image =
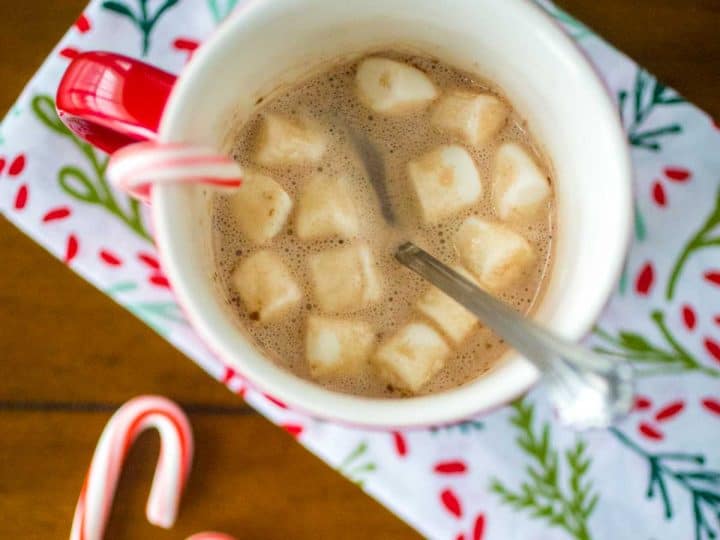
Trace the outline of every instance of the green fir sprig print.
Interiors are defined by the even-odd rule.
[[[32,100],[32,109],[37,119],[49,129],[60,136],[68,139],[76,146],[87,162],[87,168],[65,165],[58,171],[58,181],[61,188],[67,195],[81,202],[99,206],[118,218],[136,234],[148,242],[152,241],[151,236],[144,224],[140,203],[135,199],[123,196],[119,197],[112,191],[105,177],[105,173],[108,162],[108,158],[95,150],[91,145],[80,140],[64,125],[57,115],[52,97],[45,95],[36,95]]]
[[[720,471],[706,468],[706,459],[704,455],[696,453],[670,452],[653,453],[644,449],[621,431],[615,428],[610,428],[613,434],[623,446],[629,449],[646,462],[648,470],[648,486],[645,494],[647,499],[661,501],[665,518],[669,520],[673,518],[678,496],[672,497],[670,485],[674,483],[676,491],[688,499],[694,522],[694,540],[714,540],[720,532]]]
[[[571,537],[577,540],[587,540],[591,538],[588,522],[599,500],[599,496],[588,476],[591,460],[588,454],[586,444],[581,440],[562,454],[552,446],[550,422],[545,422],[538,426],[534,425],[534,406],[522,399],[512,403],[513,413],[510,423],[518,429],[517,443],[529,459],[525,469],[526,478],[517,489],[511,489],[497,479],[493,479],[490,489],[499,496],[502,502],[520,511],[527,511],[534,518],[544,520],[551,526],[561,528]],[[567,481],[561,481],[561,463],[564,469]]]
[[[338,468],[340,472],[352,481],[362,487],[367,475],[377,470],[377,464],[368,458],[368,443],[362,440],[346,457],[341,463]]]
[[[594,333],[604,343],[593,348],[598,352],[611,356],[625,359],[633,362],[637,375],[644,376],[662,375],[686,372],[697,372],[713,377],[720,377],[720,370],[713,368],[702,363],[685,348],[672,333],[665,320],[665,313],[659,310],[651,312],[651,319],[663,340],[664,345],[658,345],[639,334],[627,331],[619,331],[616,337],[599,327],[595,328]]]
[[[672,90],[664,85],[643,69],[639,68],[636,72],[634,85],[631,91],[621,90],[618,94],[618,100],[621,117],[626,128],[629,143],[634,147],[656,152],[662,150],[662,140],[668,136],[682,134],[683,128],[678,122],[672,122],[657,126],[648,127],[647,124],[656,108],[686,103],[684,99]]]
[[[124,2],[116,0],[107,0],[102,3],[102,7],[128,19],[136,26],[141,33],[142,37],[142,56],[147,55],[151,44],[150,40],[152,32],[161,16],[168,10],[178,4],[179,0],[164,0],[152,13],[149,4],[152,3],[148,0],[136,0],[136,9],[131,8],[131,6]]]
[[[666,291],[666,299],[671,300],[674,298],[676,287],[685,266],[691,256],[700,251],[709,248],[720,248],[720,188],[718,188],[712,210],[697,232],[692,236],[680,252],[678,257],[672,268],[667,284]]]
[[[579,41],[588,36],[593,35],[593,32],[586,26],[578,20],[563,10],[551,3],[547,3],[543,2],[542,7],[554,18],[563,25],[566,30],[575,40]]]

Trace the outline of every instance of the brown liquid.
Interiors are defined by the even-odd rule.
[[[379,342],[407,322],[424,319],[414,308],[416,301],[428,288],[428,284],[394,260],[393,251],[402,241],[411,240],[447,264],[458,260],[453,247],[453,234],[465,218],[471,214],[493,219],[490,177],[493,156],[502,142],[516,141],[532,149],[550,179],[550,168],[526,129],[524,121],[513,112],[506,126],[491,143],[481,149],[466,146],[474,159],[484,186],[483,198],[476,206],[437,226],[422,226],[406,172],[407,162],[442,144],[457,142],[450,135],[436,131],[430,125],[431,108],[414,114],[390,117],[376,115],[358,101],[355,88],[355,73],[359,60],[337,66],[276,95],[271,95],[240,130],[233,148],[233,156],[240,163],[270,174],[297,202],[298,188],[316,169],[328,174],[345,173],[351,178],[360,222],[360,237],[370,244],[382,280],[384,297],[380,302],[367,309],[345,315],[347,319],[368,321],[376,328]],[[303,378],[312,379],[304,357],[305,321],[308,314],[320,313],[314,304],[306,259],[309,254],[355,240],[299,241],[293,234],[293,215],[284,229],[268,246],[282,257],[303,289],[304,296],[301,309],[282,321],[266,325],[251,320],[234,290],[229,285],[229,276],[240,260],[259,248],[246,241],[236,228],[224,198],[216,196],[213,212],[215,256],[228,301],[239,321],[264,353],[277,363]],[[330,143],[321,163],[318,167],[270,169],[264,170],[253,163],[253,149],[261,114],[268,112],[311,117],[325,128]],[[421,390],[421,394],[439,392],[465,383],[488,371],[509,348],[484,326],[479,326],[447,360],[444,368]],[[553,211],[550,203],[540,217],[532,223],[512,227],[529,241],[538,254],[537,263],[524,282],[503,294],[502,299],[523,311],[530,311],[541,293],[543,279],[550,265]],[[383,221],[374,192],[341,127],[343,122],[366,134],[385,159],[389,192],[400,226],[392,229]],[[439,89],[462,88],[497,94],[490,86],[433,59],[385,52],[380,55],[403,61],[427,73]],[[399,395],[369,368],[362,376],[350,378],[333,378],[316,381],[329,389],[362,396],[395,397]]]

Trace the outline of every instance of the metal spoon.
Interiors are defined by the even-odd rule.
[[[603,356],[556,336],[495,298],[420,248],[409,242],[398,247],[395,256],[397,260],[420,275],[466,308],[540,370],[559,419],[571,427],[577,429],[608,427],[628,413],[633,403],[633,374],[630,364]],[[383,216],[392,225],[396,220],[386,188],[385,166],[378,151],[365,136],[348,127],[348,132],[379,199]]]
[[[630,364],[603,356],[563,339],[544,329],[495,298],[423,250],[408,242],[398,248],[395,255],[397,260],[426,279],[469,310],[540,370],[559,418],[569,426],[578,429],[608,427],[629,412],[633,401],[633,374]]]

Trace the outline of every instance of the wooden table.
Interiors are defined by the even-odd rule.
[[[0,538],[63,538],[68,534],[75,501],[99,433],[113,410],[127,399],[142,393],[162,393],[186,406],[198,441],[194,468],[176,528],[170,533],[149,526],[143,517],[144,505],[158,446],[155,435],[143,436],[133,449],[122,478],[107,538],[181,538],[204,529],[222,530],[242,538],[416,538],[414,531],[294,442],[292,438],[259,416],[143,324],[58,262],[4,220],[0,218],[0,352],[0,517]],[[558,2],[708,112],[720,119],[720,0],[562,0]],[[0,2],[3,40],[0,67],[0,112],[8,109],[24,85],[85,4],[85,0]]]

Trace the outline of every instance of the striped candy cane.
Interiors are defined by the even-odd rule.
[[[135,197],[148,202],[152,184],[202,183],[224,189],[237,189],[242,183],[242,168],[230,158],[223,155],[212,149],[193,145],[148,141],[129,145],[115,152],[110,159],[107,170],[107,176],[111,184]]]
[[[185,415],[178,406],[165,398],[154,396],[142,396],[130,400],[115,413],[106,426],[99,440],[77,504],[70,536],[70,540],[101,540],[109,516],[114,494],[124,460],[132,444],[139,434],[149,428],[156,428],[160,434],[161,444],[160,453],[146,509],[147,518],[150,523],[165,528],[171,527],[174,523],[180,498],[191,467],[193,452],[193,440],[191,427]]]

